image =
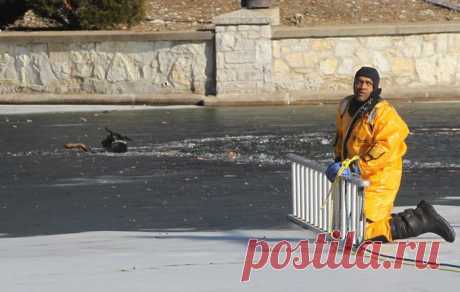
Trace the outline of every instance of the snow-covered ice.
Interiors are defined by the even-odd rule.
[[[306,270],[296,271],[291,267],[285,270],[275,271],[268,266],[262,270],[251,272],[251,282],[240,283],[247,242],[251,238],[268,240],[272,245],[277,241],[286,239],[294,244],[303,239],[313,239],[314,233],[295,227],[284,230],[241,230],[206,232],[196,232],[192,230],[145,231],[139,232],[93,232],[44,236],[10,238],[6,237],[0,238],[0,273],[2,277],[2,291],[112,291],[237,291],[241,290],[254,291],[308,291],[312,289],[324,291],[411,291],[458,291],[460,277],[458,272],[435,270],[417,270],[412,266],[405,266],[400,270],[331,270],[325,269],[315,270],[309,266]],[[460,265],[460,240],[452,244],[443,242],[440,251],[439,261]],[[459,207],[435,206],[439,211],[448,218],[459,234],[460,221]],[[437,238],[428,234],[422,238]],[[397,210],[405,209],[400,206]]]

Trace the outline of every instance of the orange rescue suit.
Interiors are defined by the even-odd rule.
[[[350,125],[352,118],[348,112],[348,107],[353,96],[349,96],[343,99],[340,104],[336,120],[337,132],[335,147],[335,156],[342,161],[347,158],[351,158],[357,154],[360,158],[358,164],[362,179],[370,182],[370,186],[364,190],[364,212],[367,223],[365,233],[365,239],[372,239],[384,236],[388,241],[392,241],[390,222],[394,202],[399,189],[402,173],[402,158],[407,149],[405,140],[409,133],[407,125],[390,103],[384,99],[378,102],[372,110],[357,119],[352,129],[348,129]],[[351,131],[348,140],[344,141],[347,131]],[[343,157],[345,146],[347,157]]]

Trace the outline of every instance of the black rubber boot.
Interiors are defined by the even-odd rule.
[[[425,201],[423,200],[418,204],[416,209],[406,209],[403,213],[393,214],[390,222],[393,240],[417,236],[424,233],[431,232],[440,236],[448,242],[453,242],[456,236],[455,231],[445,219],[437,213],[433,206]]]

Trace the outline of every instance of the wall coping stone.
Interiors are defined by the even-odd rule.
[[[209,41],[213,39],[214,35],[212,31],[187,31],[165,32],[138,32],[116,31],[44,31],[42,32],[0,32],[0,43],[52,43],[75,42],[92,42],[125,41],[141,42],[148,41]]]
[[[451,33],[460,33],[460,22],[453,23],[442,23],[392,24],[345,25],[323,26],[317,26],[306,28],[297,28],[281,26],[273,27],[272,32],[272,40],[303,38],[321,38],[344,37],[371,36],[396,36],[422,34]]]
[[[15,43],[19,42],[36,43],[59,43],[72,41],[77,42],[127,41],[209,41],[213,39],[214,35],[213,31],[186,31],[164,32],[138,32],[116,31],[45,31],[41,32],[0,32],[0,43]],[[460,22],[440,24],[439,23],[421,24],[405,24],[395,25],[391,24],[369,25],[356,25],[318,26],[307,28],[297,28],[282,26],[274,26],[272,30],[272,40],[303,38],[351,37],[362,36],[382,36],[403,35],[424,34],[447,33],[460,33]],[[247,20],[246,24],[261,24],[258,20],[262,19],[264,24],[270,24],[269,17],[264,17]],[[217,19],[223,16],[219,16],[215,18],[215,24],[227,25],[232,24],[229,19],[222,22]]]
[[[280,14],[279,9],[277,6],[276,8],[260,9],[247,9],[245,8],[215,17],[214,16],[213,23],[217,25],[280,25]]]

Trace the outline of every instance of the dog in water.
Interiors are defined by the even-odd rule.
[[[102,140],[101,144],[103,148],[110,152],[119,153],[123,153],[127,152],[128,148],[128,141],[132,141],[131,139],[126,136],[120,134],[112,131],[106,127],[105,130],[109,133],[106,138]]]

